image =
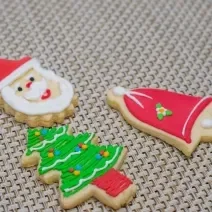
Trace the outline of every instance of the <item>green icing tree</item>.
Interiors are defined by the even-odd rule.
[[[28,135],[27,148],[23,160],[27,167],[28,159],[39,152],[40,162],[38,168],[38,172],[40,176],[44,175],[51,171],[58,171],[61,173],[60,178],[60,189],[64,197],[68,197],[74,194],[91,183],[97,178],[103,175],[111,169],[117,162],[123,150],[123,147],[111,145],[105,146],[96,146],[93,141],[95,137],[95,135],[91,133],[83,133],[76,135],[72,135],[68,134],[68,126],[62,126],[64,127],[45,129],[46,128],[38,129],[28,129]],[[34,164],[29,165],[35,165],[39,162],[35,160]]]

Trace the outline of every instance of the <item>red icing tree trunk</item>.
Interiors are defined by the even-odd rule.
[[[128,188],[132,183],[132,182],[130,179],[123,175],[119,172],[112,168],[106,173],[102,176],[95,179],[92,184],[97,186],[98,188],[102,189],[109,195],[115,197]]]

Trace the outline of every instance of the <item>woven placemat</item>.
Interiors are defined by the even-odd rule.
[[[119,85],[127,88],[142,87],[158,87],[199,96],[212,95],[212,1],[206,0],[65,0],[30,0],[0,0],[0,56],[17,59],[25,54],[38,58],[41,62],[43,67],[53,70],[59,75],[69,80],[75,85],[79,100],[79,105],[73,119],[66,119],[65,124],[70,123],[75,133],[88,131],[97,133],[101,144],[124,144],[129,150],[126,161],[123,166],[122,171],[134,181],[138,188],[137,195],[128,206],[119,210],[119,212],[183,211],[200,212],[212,211],[212,144],[201,144],[194,153],[192,158],[188,159],[177,150],[158,139],[140,132],[126,123],[120,115],[106,105],[105,94],[107,89]],[[15,211],[21,212],[36,211],[53,212],[63,211],[59,204],[58,197],[57,184],[51,185],[46,185],[37,180],[35,176],[36,168],[25,169],[20,167],[20,159],[24,151],[26,143],[26,125],[18,123],[10,116],[0,110],[0,212]],[[99,212],[112,210],[94,199],[88,201],[71,211],[90,211]]]

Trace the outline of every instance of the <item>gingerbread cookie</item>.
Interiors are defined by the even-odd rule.
[[[0,107],[4,108],[5,112],[13,115],[18,122],[27,123],[31,127],[43,126],[48,127],[52,126],[55,123],[62,123],[66,117],[73,115],[75,106],[77,106],[77,98],[74,94],[73,86],[66,80],[56,75],[51,71],[43,69],[37,60],[29,57],[25,57],[19,60],[14,60],[0,59]]]
[[[116,87],[108,91],[107,96],[107,101],[110,106],[120,111],[126,121],[136,128],[161,139],[174,146],[184,153],[186,156],[190,156],[198,145],[200,141],[205,142],[212,141],[212,97],[196,97],[177,93],[170,91],[160,89],[148,88],[140,88],[128,90],[122,87]]]
[[[83,133],[76,135],[71,135],[68,126],[61,127],[46,129],[28,129],[28,135],[27,148],[22,159],[22,165],[25,167],[30,167],[39,164],[37,170],[39,179],[48,184],[59,182],[60,200],[61,204],[64,209],[70,209],[80,204],[93,196],[103,203],[115,209],[117,209],[126,204],[132,199],[136,192],[136,188],[132,181],[116,170],[120,168],[126,155],[126,149],[121,146],[110,145],[106,146],[98,146],[96,136],[92,133]]]

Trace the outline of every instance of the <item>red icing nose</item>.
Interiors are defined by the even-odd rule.
[[[27,88],[31,88],[30,87],[32,83],[33,82],[28,82],[26,85]]]

